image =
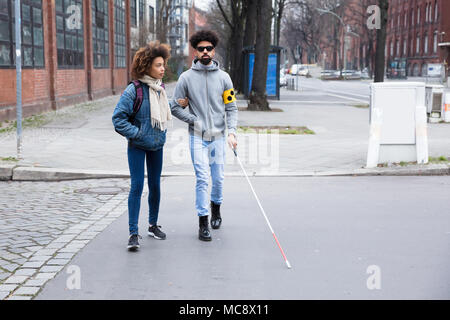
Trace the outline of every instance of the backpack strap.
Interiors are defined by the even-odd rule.
[[[133,122],[136,116],[139,111],[143,101],[143,92],[142,83],[138,80],[134,80],[129,83],[132,83],[134,85],[136,92],[136,96],[134,101],[133,110],[132,114],[130,115],[129,120],[131,123]]]

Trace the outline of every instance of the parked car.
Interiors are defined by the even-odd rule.
[[[280,71],[280,87],[288,86],[287,85],[287,77],[285,73],[286,72]]]
[[[298,64],[293,64],[289,69],[289,74],[294,75],[298,74],[298,70],[300,65]]]
[[[367,67],[363,69],[361,73],[361,78],[364,79],[371,79],[371,77],[370,77],[368,68]]]
[[[356,70],[343,70],[342,72],[342,76],[344,79],[351,80],[356,80],[361,79],[361,72]]]
[[[336,70],[323,70],[321,73],[321,79],[326,80],[330,80],[339,79],[340,75],[340,71]]]
[[[293,64],[289,70],[289,74],[293,75],[308,76],[309,74],[309,70],[307,66],[306,65],[298,64]]]

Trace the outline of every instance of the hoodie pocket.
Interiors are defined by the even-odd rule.
[[[213,118],[213,128],[211,128],[211,131],[214,132],[222,132],[225,128],[225,115],[220,115],[220,114],[218,115],[214,115]]]

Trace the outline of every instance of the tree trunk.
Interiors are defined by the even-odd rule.
[[[385,52],[387,28],[387,20],[389,4],[388,0],[379,0],[379,5],[381,13],[381,28],[377,32],[376,48],[375,65],[375,78],[374,82],[384,82],[385,68]]]
[[[257,4],[257,29],[256,34],[255,57],[252,84],[252,89],[250,95],[250,100],[248,106],[248,110],[257,111],[271,111],[267,99],[266,88],[267,70],[268,58],[270,49],[271,31],[272,1],[270,0],[260,0]]]
[[[284,10],[285,4],[285,0],[279,0],[278,3],[278,10],[276,18],[276,40],[274,44],[274,45],[279,46],[280,41],[281,29],[281,22]]]
[[[253,46],[255,44],[256,32],[257,17],[256,12],[256,8],[257,0],[248,0],[248,5],[246,14],[245,29],[243,43],[243,47]]]

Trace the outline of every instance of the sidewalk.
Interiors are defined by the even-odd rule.
[[[294,99],[300,98],[282,88],[282,101],[271,101],[271,107],[280,109],[284,112],[239,112],[239,126],[305,126],[314,131],[315,135],[271,135],[239,134],[238,153],[248,173],[255,175],[287,175],[306,176],[315,175],[392,174],[401,169],[404,173],[410,169],[416,174],[433,169],[432,174],[448,173],[449,165],[410,166],[406,168],[378,168],[374,170],[363,169],[366,160],[369,130],[368,117],[368,109],[340,104],[312,104],[307,102],[318,98],[314,88],[307,88],[298,93],[305,103],[296,103]],[[100,100],[58,111],[52,115],[52,121],[40,127],[25,129],[23,135],[23,159],[20,163],[0,161],[0,175],[5,179],[12,178],[16,180],[51,180],[81,178],[118,177],[128,177],[128,168],[126,150],[126,140],[115,132],[111,121],[111,117],[119,96],[112,96]],[[193,171],[188,148],[187,125],[175,118],[173,128],[169,128],[164,153],[163,175],[192,175]],[[433,124],[428,126],[429,142],[429,153],[431,157],[450,156],[450,124]],[[0,158],[16,157],[16,132],[0,133]],[[230,149],[226,161],[228,175],[242,175],[241,170]],[[167,84],[168,95],[171,96],[175,83]],[[238,100],[239,107],[245,109],[246,101]]]

